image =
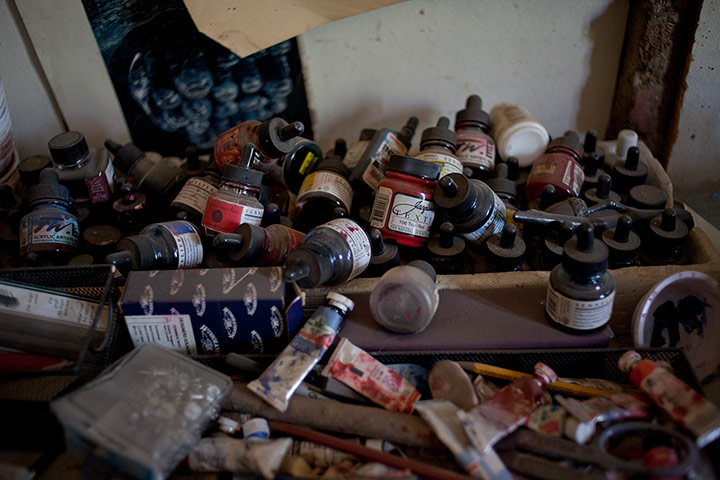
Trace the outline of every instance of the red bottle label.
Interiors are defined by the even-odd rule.
[[[263,209],[227,202],[210,196],[207,202],[205,211],[202,221],[202,225],[209,229],[220,232],[232,233],[242,223],[246,223],[259,226],[261,222],[263,214]]]

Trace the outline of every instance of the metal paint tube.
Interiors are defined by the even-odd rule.
[[[260,474],[266,479],[273,479],[285,456],[293,442],[291,438],[286,438],[264,442],[255,442],[227,437],[211,437],[200,440],[188,456],[188,464],[191,470],[198,472],[223,472]]]
[[[389,410],[404,413],[411,413],[413,405],[420,397],[420,393],[403,377],[376,360],[366,352],[350,343],[346,338],[342,338],[332,355],[322,373],[325,376],[335,378],[371,400]]]
[[[493,449],[489,448],[486,452],[480,453],[470,442],[457,415],[459,408],[449,401],[443,400],[428,400],[415,403],[415,409],[432,429],[436,435],[446,446],[451,452],[467,474],[473,477],[488,480],[509,480],[513,478]]]

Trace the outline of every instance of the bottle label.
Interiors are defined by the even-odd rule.
[[[77,248],[79,244],[79,230],[77,219],[70,215],[63,215],[59,214],[34,212],[34,213],[27,215],[21,220],[19,231],[19,236],[21,253],[27,253],[28,248],[35,245],[59,244]]]
[[[339,218],[331,221],[323,225],[323,226],[331,229],[341,234],[347,242],[349,246],[353,263],[353,267],[348,281],[361,273],[366,269],[370,262],[371,256],[371,248],[369,238],[363,228],[358,225],[355,221],[349,219]]]
[[[218,187],[198,177],[193,177],[187,181],[176,197],[173,203],[178,203],[201,214],[205,212],[206,205],[210,195],[218,190]]]
[[[479,245],[485,242],[491,236],[502,232],[507,219],[507,213],[505,205],[499,197],[493,192],[493,201],[494,205],[493,212],[482,226],[473,232],[463,234],[464,239],[465,238],[475,245]]]
[[[403,143],[392,132],[387,135],[375,153],[362,176],[363,181],[373,190],[376,190],[380,182],[384,177],[387,164],[391,156],[404,154],[408,151]]]
[[[369,144],[369,140],[364,140],[357,142],[348,149],[345,156],[343,160],[343,164],[351,171],[355,167],[367,148]]]
[[[111,196],[111,191],[109,181],[104,171],[103,174],[89,178],[84,179],[91,203],[98,203],[110,200]]]
[[[350,185],[346,179],[337,173],[326,171],[319,171],[311,174],[306,177],[303,182],[295,203],[300,201],[306,195],[316,192],[328,194],[334,197],[341,202],[346,210],[350,211],[353,193]]]
[[[203,257],[203,250],[202,241],[199,234],[196,229],[190,222],[184,221],[172,221],[160,225],[173,235],[178,253],[178,268],[195,268],[201,264]]]
[[[398,193],[393,196],[393,190],[389,188],[380,186],[377,191],[371,217],[371,226],[413,237],[430,238],[430,230],[435,214],[435,203],[421,197]]]
[[[574,194],[574,196],[579,196],[582,185],[584,181],[584,172],[580,166],[574,161],[568,161],[564,171],[562,181]]]
[[[318,156],[311,152],[308,152],[305,157],[299,169],[298,170],[299,174],[304,175],[311,171],[315,165],[317,160],[318,160]]]
[[[462,164],[455,156],[440,153],[424,152],[420,152],[416,158],[439,165],[443,169],[441,169],[440,177],[453,173],[463,173]]]
[[[264,212],[262,208],[253,207],[225,201],[211,196],[207,201],[205,210],[202,221],[202,225],[208,229],[220,232],[231,233],[242,223],[246,223],[259,226]]]
[[[190,315],[182,314],[170,315],[131,315],[124,317],[131,338],[135,347],[148,343],[154,343],[187,355],[198,355],[197,344],[192,326],[192,321]]]
[[[463,165],[472,167],[476,167],[485,170],[493,170],[495,163],[495,146],[493,141],[488,138],[479,136],[463,135],[457,136],[457,156]]]
[[[608,322],[611,316],[615,292],[601,299],[593,301],[574,300],[563,295],[558,292],[553,288],[552,284],[548,284],[546,303],[546,310],[549,316],[556,322],[569,328],[580,330],[591,330],[602,326]]]

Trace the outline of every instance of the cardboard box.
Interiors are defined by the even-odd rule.
[[[301,325],[303,316],[302,300],[296,285],[283,282],[281,269],[277,267],[255,268],[198,269],[167,271],[139,271],[130,273],[121,301],[121,307],[131,338],[136,346],[147,343],[155,343],[191,355],[222,355],[230,352],[243,353],[276,353],[281,351]]]

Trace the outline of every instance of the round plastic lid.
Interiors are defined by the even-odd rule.
[[[48,148],[55,163],[62,164],[74,163],[89,154],[89,149],[86,140],[82,133],[75,131],[69,131],[57,135],[48,141]]]
[[[500,154],[504,159],[513,156],[518,157],[518,163],[520,168],[528,167],[545,152],[550,138],[548,132],[538,123],[529,121],[514,124],[502,132],[502,134],[496,140],[496,144]]]
[[[417,333],[425,330],[432,320],[436,311],[439,298],[437,287],[427,274],[412,266],[399,266],[385,273],[372,293],[370,299],[370,308],[374,319],[382,326],[395,333]]]

